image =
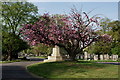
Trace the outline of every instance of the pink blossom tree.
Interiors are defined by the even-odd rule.
[[[71,60],[75,60],[76,55],[81,53],[83,50],[85,48],[91,44],[91,43],[95,41],[98,36],[97,35],[93,29],[94,29],[93,27],[97,26],[97,20],[98,18],[96,16],[90,17],[84,12],[82,13],[78,13],[77,10],[73,9],[72,8],[71,14],[69,16],[65,15],[51,16],[49,14],[45,14],[41,16],[40,17],[39,21],[38,21],[32,25],[33,24],[26,24],[21,30],[22,35],[23,33],[24,39],[25,39],[30,42],[31,45],[34,45],[38,43],[42,43],[48,45],[56,45],[63,48],[67,51],[69,55]]]

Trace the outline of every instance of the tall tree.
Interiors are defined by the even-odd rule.
[[[40,17],[39,21],[32,25],[33,24],[26,24],[21,30],[22,35],[23,33],[24,39],[25,39],[29,41],[32,45],[34,45],[38,43],[42,43],[50,45],[55,45],[59,46],[63,48],[67,51],[69,55],[71,60],[75,60],[76,55],[82,52],[84,48],[85,48],[90,45],[93,41],[95,41],[98,36],[97,36],[92,27],[97,26],[97,20],[98,18],[96,16],[90,17],[84,12],[82,13],[78,13],[77,10],[73,9],[70,15],[70,16],[65,15],[61,15],[63,16],[56,19],[57,16],[51,16],[48,14],[44,14],[44,15]]]
[[[86,49],[88,53],[93,54],[99,55],[98,56],[98,60],[100,60],[100,55],[103,55],[103,60],[104,58],[104,54],[108,54],[111,55],[111,51],[112,43],[111,45],[112,41],[112,37],[110,35],[106,34],[105,34],[101,36],[103,37],[101,38],[99,38],[96,42],[91,45]]]
[[[110,29],[110,27],[108,27],[108,23],[110,23],[112,21],[108,18],[102,18],[100,21],[101,32],[102,34],[106,34]]]
[[[19,34],[19,29],[21,26],[22,25],[28,23],[32,23],[36,20],[37,20],[36,16],[38,12],[38,10],[36,6],[31,3],[27,2],[2,2],[2,17],[3,25],[2,23],[3,27],[3,30],[9,32],[16,34]]]
[[[118,54],[120,58],[120,21],[113,21],[109,23],[108,26],[109,28],[110,26],[111,31],[110,29],[109,33],[112,37],[113,39],[112,45],[112,49],[111,50],[113,54]]]
[[[110,30],[109,34],[112,35],[112,36],[114,40],[114,41],[119,42],[120,42],[120,36],[119,38],[120,32],[120,21],[113,21],[109,23],[108,26],[111,30]]]
[[[14,33],[3,32],[2,37],[2,50],[3,60],[10,60],[18,58],[17,54],[18,56],[18,52],[22,51],[23,50],[28,48],[29,47],[28,44],[21,39],[20,39],[18,35],[12,34]]]

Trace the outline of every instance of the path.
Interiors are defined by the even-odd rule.
[[[36,59],[32,58],[31,61],[17,62],[12,63],[8,63],[2,64],[2,80],[43,80],[43,79],[34,75],[34,76],[31,74],[26,70],[26,66],[32,64],[37,63],[43,61],[43,59],[39,59],[35,58]]]

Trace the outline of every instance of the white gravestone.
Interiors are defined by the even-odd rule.
[[[117,61],[118,59],[118,55],[112,55],[112,60]]]
[[[84,52],[84,60],[87,60],[87,52]]]
[[[104,56],[104,60],[109,60],[109,55],[107,54],[102,55]]]
[[[107,56],[108,55],[104,54],[104,60],[107,60]]]
[[[100,55],[100,60],[103,60],[103,55]]]
[[[48,60],[44,60],[44,62],[49,62],[58,61],[62,61],[63,59],[61,55],[60,56],[60,51],[59,47],[55,45],[55,49],[54,47],[51,55],[52,56],[48,56]]]
[[[98,55],[94,55],[94,60],[98,60]]]
[[[107,53],[107,60],[109,60],[109,55]]]

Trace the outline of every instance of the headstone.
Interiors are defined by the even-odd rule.
[[[100,60],[103,60],[103,55],[100,55]]]
[[[84,52],[84,60],[87,60],[87,52]]]
[[[109,60],[112,60],[112,56],[108,57],[111,59]]]
[[[47,60],[44,60],[44,62],[49,62],[58,61],[62,61],[63,59],[61,55],[60,54],[60,50],[58,46],[56,44],[54,49],[53,47],[53,50],[51,55],[50,57],[49,55]]]
[[[98,60],[98,55],[94,55],[94,60]]]
[[[94,55],[92,54],[90,54],[90,60],[93,60],[94,59]]]
[[[108,55],[104,54],[104,60],[107,60],[107,56]]]
[[[104,56],[104,60],[109,60],[109,55],[107,54],[102,55]]]
[[[80,54],[77,54],[77,59],[80,59]]]
[[[79,58],[82,59],[84,59],[84,55],[82,54],[80,54]]]
[[[109,58],[110,58],[108,54],[107,55],[107,60],[109,60]]]
[[[118,55],[112,55],[112,60],[116,61],[117,59],[118,61]]]

